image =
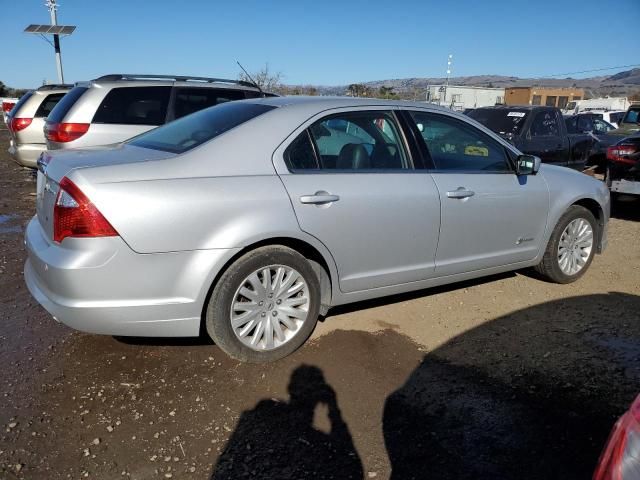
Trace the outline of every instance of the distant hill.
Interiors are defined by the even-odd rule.
[[[449,78],[449,85],[458,85],[488,87],[537,86],[544,87],[571,87],[584,88],[586,98],[605,96],[627,96],[640,91],[640,67],[608,76],[600,76],[580,79],[568,78],[521,78],[512,76],[490,75],[482,75],[458,77]],[[425,91],[428,85],[443,84],[447,81],[445,77],[425,77],[423,78],[410,78],[379,80],[361,83],[375,90],[381,87],[392,87],[394,91],[404,97],[421,94]],[[342,95],[346,93],[347,85],[339,86],[316,86],[317,92],[327,95]]]

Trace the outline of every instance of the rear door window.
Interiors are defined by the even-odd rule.
[[[338,114],[317,122],[310,127],[309,131],[316,147],[322,169],[355,170],[394,170],[411,168],[403,148],[399,130],[391,113],[379,111],[364,111]]]
[[[142,125],[161,125],[165,123],[171,87],[167,86],[160,86],[156,87],[127,87],[113,88],[106,96],[98,108],[91,123]]]
[[[231,101],[245,99],[245,93],[243,90],[208,88],[177,88],[175,93],[174,114],[174,118],[179,118],[203,109],[223,103]]]
[[[377,171],[403,170],[412,168],[403,147],[398,127],[391,112],[377,111],[362,111],[336,114],[316,122],[298,136],[287,148],[284,154],[284,159],[289,170],[294,172],[304,170]]]
[[[54,107],[47,117],[47,121],[51,122],[60,123],[64,121],[64,118],[73,106],[88,89],[87,87],[75,87],[68,92],[62,98]]]
[[[34,117],[36,118],[47,117],[60,100],[64,97],[65,93],[58,93],[54,94],[50,94],[46,96],[36,111]]]

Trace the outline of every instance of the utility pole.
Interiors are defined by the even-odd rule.
[[[53,37],[55,54],[56,58],[56,63],[59,82],[64,85],[64,77],[62,65],[59,34],[54,34]],[[46,0],[46,5],[50,13],[51,23],[52,27],[57,25],[57,0]]]
[[[444,97],[445,107],[447,101],[446,97],[447,91],[449,84],[449,80],[451,72],[452,58],[453,56],[454,55],[450,54],[448,55],[447,68],[446,72],[447,74],[444,92]]]
[[[40,36],[48,43],[54,47],[58,77],[59,83],[64,83],[64,78],[62,66],[60,43],[60,36],[71,35],[77,27],[73,26],[57,25],[57,13],[58,5],[57,0],[45,0],[45,6],[49,9],[51,24],[46,25],[38,24],[32,24],[26,27],[24,33],[36,34]],[[53,43],[45,36],[53,35]]]

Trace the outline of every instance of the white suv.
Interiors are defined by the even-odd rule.
[[[265,93],[254,84],[245,81],[198,77],[153,75],[111,74],[86,82],[79,82],[49,115],[45,127],[48,149],[52,150],[94,146],[118,143],[173,120],[205,108],[229,101],[275,95]]]

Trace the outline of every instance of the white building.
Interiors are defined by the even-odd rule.
[[[468,86],[444,85],[429,85],[427,89],[426,98],[427,102],[449,107],[455,110],[463,110],[467,108],[476,108],[495,105],[504,103],[505,88],[492,88]]]

